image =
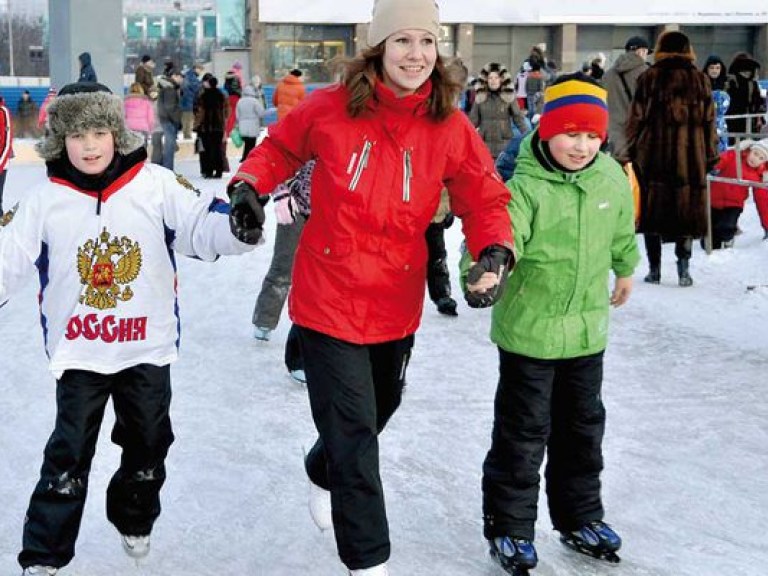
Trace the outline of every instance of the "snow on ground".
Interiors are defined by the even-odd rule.
[[[768,557],[764,523],[768,510],[768,353],[768,252],[751,201],[745,209],[735,250],[707,255],[697,247],[690,269],[696,285],[688,290],[677,287],[672,245],[665,245],[661,286],[644,285],[645,262],[638,268],[633,299],[612,315],[612,337],[606,357],[604,397],[608,412],[603,483],[607,518],[625,539],[620,566],[607,566],[570,552],[558,542],[541,499],[537,543],[541,561],[536,576],[752,576],[765,573]],[[345,572],[336,555],[333,535],[316,530],[306,509],[307,486],[301,453],[315,438],[305,390],[288,379],[282,359],[288,324],[287,315],[268,344],[251,339],[251,310],[271,257],[271,239],[254,253],[210,263],[179,259],[182,350],[173,370],[174,396],[172,414],[177,438],[168,458],[168,479],[162,495],[164,509],[153,534],[151,555],[138,566],[122,553],[115,530],[105,519],[103,494],[120,456],[108,439],[113,419],[108,410],[91,474],[90,489],[75,560],[59,573],[63,576],[110,574],[115,576],[164,575],[340,576]],[[409,371],[405,401],[381,438],[381,457],[393,549],[390,568],[393,575],[492,576],[502,573],[489,561],[482,536],[480,482],[481,464],[489,445],[498,353],[488,340],[490,312],[470,310],[461,302],[458,318],[441,317],[428,302]],[[54,418],[54,381],[46,367],[36,303],[37,281],[33,279],[0,313],[0,457],[4,464],[0,469],[0,574],[16,574],[23,518]],[[3,206],[8,207],[45,174],[42,166],[11,164]],[[198,186],[223,191],[224,182],[199,179],[196,163],[185,159],[176,167]],[[452,273],[456,270],[460,226],[447,231]]]

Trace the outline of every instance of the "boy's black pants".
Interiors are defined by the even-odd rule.
[[[111,440],[122,448],[120,467],[112,478],[107,491],[107,516],[121,534],[145,535],[150,533],[154,522],[160,513],[159,492],[165,480],[165,457],[174,438],[169,415],[171,392],[169,367],[143,364],[109,375],[79,370],[66,370],[57,384],[57,416],[54,430],[46,446],[39,480],[31,498],[23,529],[23,549],[19,556],[19,563],[24,567],[35,565],[61,567],[69,563],[73,557],[88,488],[88,478],[107,401],[112,397],[116,419]]]
[[[500,379],[496,394],[491,448],[486,457],[483,468],[484,536],[489,539],[505,535],[533,539],[540,482],[539,469],[547,451],[546,486],[550,516],[555,529],[561,531],[575,530],[591,520],[602,520],[603,510],[600,493],[600,473],[603,467],[601,447],[605,423],[605,412],[601,399],[603,353],[570,359],[540,360],[500,350]]]
[[[312,415],[320,437],[307,455],[305,464],[308,475],[315,484],[331,491],[333,521],[339,557],[349,569],[367,568],[383,563],[389,558],[390,546],[383,491],[379,473],[378,435],[400,404],[405,381],[405,374],[414,340],[412,335],[399,340],[373,345],[355,345],[300,326],[296,326],[301,343]]]

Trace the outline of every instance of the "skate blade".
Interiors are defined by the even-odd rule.
[[[508,574],[515,576],[531,576],[528,568],[512,565],[501,559],[499,555],[491,549],[489,553],[495,565],[498,566]]]
[[[567,547],[588,557],[607,562],[611,564],[617,564],[621,562],[621,558],[613,551],[601,551],[592,549],[582,545],[577,541],[561,535],[560,541]]]

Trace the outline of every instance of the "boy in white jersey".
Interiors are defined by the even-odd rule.
[[[222,255],[247,253],[261,238],[263,210],[242,227],[229,224],[229,204],[194,189],[185,179],[161,167],[147,163],[142,138],[124,127],[122,100],[98,83],[76,83],[64,87],[48,108],[48,135],[36,146],[47,167],[48,181],[26,195],[0,233],[0,306],[35,269],[40,276],[40,307],[46,350],[57,384],[57,414],[55,427],[45,449],[40,478],[33,492],[24,525],[23,548],[18,558],[25,575],[52,575],[72,560],[86,497],[89,473],[107,400],[112,397],[116,419],[111,439],[123,449],[120,465],[107,489],[107,518],[118,529],[125,552],[137,559],[149,553],[149,535],[160,512],[159,492],[165,480],[165,457],[174,438],[169,413],[171,393],[169,364],[177,358],[179,331],[174,252],[211,261]]]

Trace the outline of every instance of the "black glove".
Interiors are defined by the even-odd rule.
[[[453,213],[453,212],[448,211],[442,223],[444,229],[447,229],[451,227],[455,220],[455,217]]]
[[[499,300],[503,292],[509,271],[513,264],[513,254],[511,250],[499,245],[491,245],[481,251],[479,260],[468,271],[467,284],[475,284],[485,272],[492,272],[498,275],[499,281],[497,285],[483,293],[478,293],[467,291],[464,297],[471,308],[482,308],[491,306]]]
[[[232,233],[240,241],[249,244],[257,244],[261,238],[265,219],[265,214],[255,190],[245,182],[239,181],[228,190],[230,201],[230,211],[229,220]]]

